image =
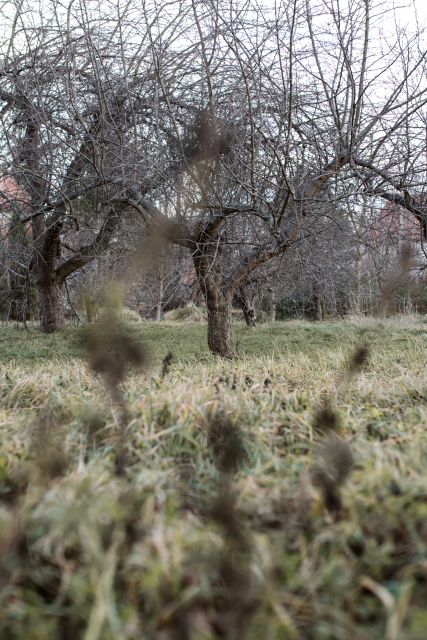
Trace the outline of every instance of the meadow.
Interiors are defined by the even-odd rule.
[[[116,388],[105,374],[103,360],[84,351],[80,328],[72,327],[46,337],[35,327],[0,326],[0,637],[15,640],[78,639],[93,640],[168,639],[425,640],[427,625],[427,379],[427,323],[421,316],[382,321],[363,319],[318,323],[296,321],[262,325],[252,330],[235,323],[237,358],[232,361],[217,360],[207,352],[205,324],[188,322],[130,323],[131,344],[142,344],[149,353],[141,367],[132,367]],[[121,468],[117,467],[117,450],[122,454]]]

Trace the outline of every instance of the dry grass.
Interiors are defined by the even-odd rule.
[[[55,339],[62,344],[61,358],[48,361],[40,335],[29,335],[33,358],[23,358],[9,340],[27,335],[12,328],[6,329],[0,412],[0,547],[0,637],[40,640],[54,638],[116,639],[223,638],[327,640],[421,640],[425,638],[427,567],[427,434],[426,330],[423,322],[406,324],[282,323],[250,332],[238,326],[241,359],[231,363],[215,360],[202,351],[199,360],[190,346],[203,340],[203,326],[141,323],[141,331],[156,353],[150,370],[132,372],[121,387],[129,416],[126,431],[126,470],[117,476],[115,459],[121,419],[99,374],[92,374],[82,358],[72,358],[76,343],[71,329]],[[337,483],[340,456],[330,444],[330,437],[350,448],[354,463],[344,482]],[[357,345],[368,344],[369,359],[351,370],[348,364]],[[162,358],[170,349],[174,356],[169,369],[162,377]],[[341,504],[332,508],[325,487],[330,483]],[[313,474],[319,467],[323,468],[320,484]],[[323,407],[323,421],[316,418]],[[14,360],[6,358],[13,348]]]

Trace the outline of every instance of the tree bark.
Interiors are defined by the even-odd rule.
[[[219,287],[217,291],[210,291],[207,297],[208,323],[208,345],[211,352],[215,355],[230,359],[235,356],[232,333],[232,309],[231,300],[221,292]]]
[[[49,221],[49,226],[46,225],[46,221],[39,219],[33,221],[33,231],[35,250],[33,261],[33,267],[39,299],[40,319],[40,324],[42,332],[51,333],[65,325],[65,317],[62,303],[61,288],[62,281],[56,276],[56,269],[60,256],[61,249],[60,234],[62,226],[61,212],[57,211]]]
[[[39,280],[37,284],[40,308],[40,320],[42,332],[51,333],[64,326],[65,322],[64,312],[62,303],[60,286],[56,280],[48,277],[47,279]]]
[[[231,289],[226,287],[222,266],[222,251],[221,242],[216,243],[215,235],[211,233],[211,229],[202,228],[190,248],[193,254],[193,261],[200,286],[206,302],[208,314],[208,345],[211,352],[215,355],[230,359],[236,355],[233,345],[232,326],[232,302],[233,294]]]

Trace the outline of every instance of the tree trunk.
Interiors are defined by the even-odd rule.
[[[272,322],[272,323],[276,321],[276,308],[277,310],[276,303],[275,292],[271,290],[270,309],[270,322]]]
[[[193,262],[202,293],[206,302],[208,314],[208,345],[211,352],[215,355],[230,359],[235,356],[232,334],[232,303],[233,295],[232,288],[227,285],[224,278],[222,259],[222,248],[221,243],[217,241],[215,254],[212,256],[212,244],[216,242],[216,236],[203,228],[193,245],[189,245],[193,254]]]
[[[39,300],[41,330],[46,333],[51,333],[64,326],[65,322],[65,317],[62,303],[61,286],[65,278],[59,278],[56,273],[61,251],[61,242],[60,235],[62,227],[62,210],[57,210],[51,217],[48,228],[41,216],[32,221],[32,227],[34,243],[33,271],[35,276]]]
[[[314,307],[313,314],[315,320],[318,321],[322,321],[323,319],[323,310],[322,301],[321,297],[317,288],[317,286],[315,286],[313,292],[313,303]]]
[[[355,263],[355,271],[354,269],[355,277],[355,288],[353,292],[351,308],[353,314],[359,315],[361,312],[361,262],[360,255],[357,255]]]
[[[247,326],[252,328],[256,326],[256,316],[253,301],[251,301],[245,291],[244,287],[242,287],[235,293],[235,302],[241,307],[245,321]]]
[[[62,302],[60,286],[53,278],[47,280],[39,281],[37,285],[39,297],[40,311],[40,320],[42,332],[51,333],[64,326],[65,322],[64,312]]]
[[[163,266],[161,263],[159,274],[158,273],[159,278],[158,285],[159,285],[158,292],[158,297],[156,306],[155,317],[156,321],[161,321],[162,317],[162,310],[164,290],[164,271]]]
[[[323,320],[323,309],[322,302],[320,296],[316,295],[316,305],[315,318],[318,322]]]
[[[161,303],[156,304],[155,317],[156,322],[160,322],[162,318],[162,307]]]
[[[232,307],[231,302],[219,289],[213,296],[211,291],[207,297],[208,323],[208,345],[211,352],[215,355],[230,359],[235,356],[232,334]]]

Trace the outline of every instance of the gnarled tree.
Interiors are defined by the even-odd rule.
[[[337,202],[341,214],[347,206],[360,207],[363,198],[396,201],[424,221],[426,213],[416,201],[426,178],[426,159],[422,144],[427,88],[423,79],[426,69],[426,55],[420,34],[397,29],[386,3],[360,0],[354,3],[297,1],[276,4],[274,11],[265,10],[261,20],[256,4],[213,3],[205,6],[192,2],[194,23],[197,29],[200,67],[190,69],[204,91],[196,106],[204,108],[203,134],[197,143],[211,152],[185,175],[186,214],[183,218],[188,230],[188,242],[208,309],[208,340],[211,351],[229,358],[234,352],[231,331],[231,306],[233,298],[262,264],[284,253],[303,236],[309,237],[312,221],[318,221]],[[187,129],[179,127],[174,95],[179,91],[181,81],[158,68],[159,82],[181,146]],[[385,36],[381,26],[389,16],[390,31]]]
[[[427,90],[425,86],[426,54],[421,35],[398,28],[391,18],[387,35],[380,28],[389,14],[387,2],[285,1],[260,9],[258,3],[215,0],[204,4],[191,0],[169,3],[165,14],[148,1],[137,7],[119,4],[100,15],[81,0],[62,15],[59,3],[52,15],[43,9],[45,24],[31,23],[20,1],[7,43],[3,43],[4,59],[0,72],[1,119],[5,133],[1,151],[5,168],[29,195],[31,211],[22,220],[31,225],[34,248],[32,266],[40,296],[42,325],[46,331],[54,330],[62,321],[58,300],[61,285],[69,276],[105,250],[116,237],[129,211],[137,212],[145,223],[164,217],[165,204],[182,231],[174,240],[189,249],[208,308],[208,343],[212,352],[229,358],[233,355],[231,301],[263,263],[283,254],[303,236],[309,237],[312,220],[319,220],[335,202],[358,207],[358,197],[397,202],[425,221],[419,197],[427,178],[424,139]]]

